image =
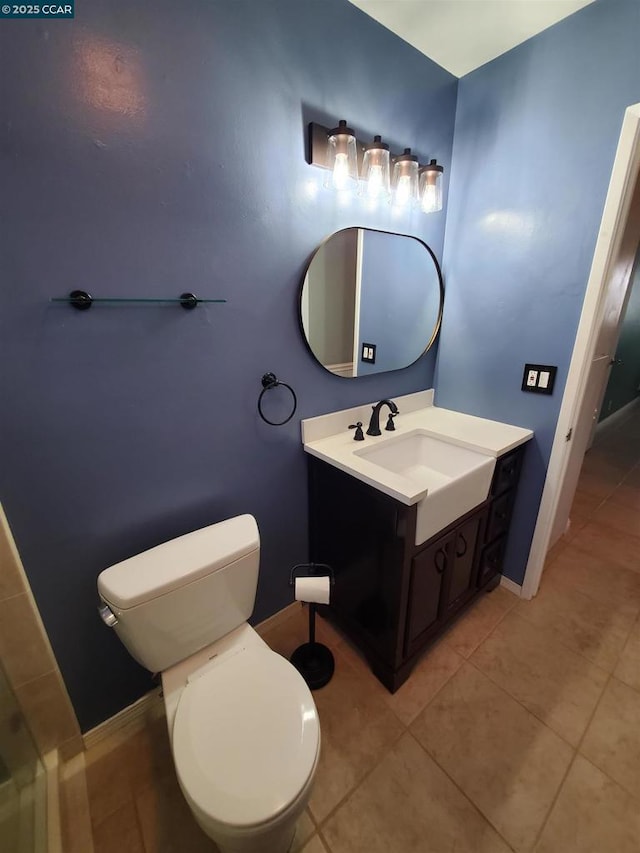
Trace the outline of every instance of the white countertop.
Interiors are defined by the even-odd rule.
[[[407,505],[418,503],[427,493],[427,489],[419,489],[416,483],[409,478],[384,469],[355,452],[418,430],[422,433],[493,458],[500,456],[531,439],[534,433],[530,430],[429,405],[410,411],[403,410],[403,397],[394,398],[400,412],[395,419],[395,431],[387,432],[384,428],[389,410],[384,406],[380,416],[381,436],[366,436],[368,421],[358,412],[365,434],[365,442],[354,442],[353,431],[348,429],[349,420],[353,417],[354,410],[345,410],[345,423],[339,432],[304,442],[304,451],[332,465]],[[335,427],[341,419],[337,416],[343,413],[333,413],[326,416]],[[303,423],[303,436],[309,435],[310,431]],[[368,405],[364,410],[370,414],[371,409]],[[315,417],[314,422],[322,420]]]

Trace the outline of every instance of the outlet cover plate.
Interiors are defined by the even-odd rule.
[[[376,358],[376,344],[366,343],[363,342],[362,345],[361,358],[362,362],[373,364],[375,364]]]
[[[522,383],[521,390],[526,392],[533,393],[551,395],[553,392],[557,370],[557,366],[526,363],[524,367],[523,379]]]

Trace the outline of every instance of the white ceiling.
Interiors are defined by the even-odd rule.
[[[349,0],[355,5],[456,76],[460,77],[500,55],[592,2],[594,0]]]

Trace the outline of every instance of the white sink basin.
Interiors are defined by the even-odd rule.
[[[427,494],[417,503],[416,544],[420,544],[487,499],[495,465],[495,458],[431,436],[419,429],[394,438],[388,438],[377,446],[363,448],[354,452],[362,460],[410,481]]]

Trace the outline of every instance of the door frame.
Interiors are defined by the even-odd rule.
[[[586,392],[590,365],[596,349],[608,284],[620,247],[636,183],[640,178],[640,103],[626,108],[599,231],[557,424],[538,516],[521,591],[521,598],[530,599],[537,593],[540,583],[563,484],[573,446],[566,436],[573,429]]]

